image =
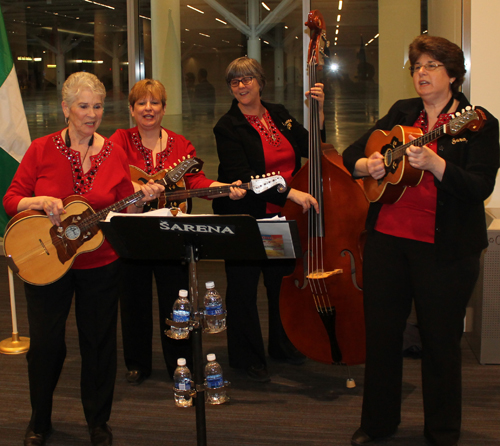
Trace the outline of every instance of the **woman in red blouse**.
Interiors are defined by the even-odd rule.
[[[253,176],[279,171],[288,183],[301,166],[301,158],[308,156],[308,132],[283,106],[262,101],[261,94],[266,82],[262,66],[254,59],[243,57],[232,61],[226,69],[226,81],[231,94],[234,98],[230,109],[218,122],[214,128],[219,159],[219,180],[229,182],[239,179],[248,181]],[[283,329],[279,312],[279,297],[282,277],[293,272],[293,262],[280,260],[271,260],[263,262],[235,261],[226,261],[225,266],[228,283],[226,294],[229,366],[245,370],[249,378],[255,381],[265,382],[270,380],[257,307],[257,286],[262,272],[267,292],[269,311],[269,340],[268,353],[274,359],[300,365],[306,359],[291,344]],[[302,207],[304,212],[313,207],[318,210],[317,200],[309,194],[289,187],[287,193],[279,193],[275,190],[270,190],[258,195],[250,194],[238,201],[231,201],[223,198],[212,203],[216,214],[249,214],[257,218],[271,217],[279,214],[287,199]],[[324,120],[323,109],[324,98],[323,85],[319,83],[309,92],[319,103],[321,128]]]
[[[24,446],[41,446],[51,433],[52,397],[62,369],[66,353],[65,336],[65,325],[75,294],[75,309],[82,362],[81,385],[81,397],[86,420],[90,431],[92,446],[104,446],[113,444],[111,430],[107,424],[110,416],[116,372],[116,338],[118,295],[118,256],[106,239],[98,249],[77,256],[70,270],[56,282],[43,286],[25,283],[30,339],[30,347],[27,355],[32,414],[24,442]],[[106,94],[104,86],[95,75],[80,71],[68,77],[62,88],[62,107],[68,127],[55,133],[35,140],[28,149],[3,200],[4,207],[9,216],[28,209],[43,210],[54,225],[59,225],[65,213],[62,200],[71,195],[82,195],[95,210],[103,209],[133,194],[127,160],[121,148],[97,133],[103,115],[104,99]],[[140,205],[157,198],[165,188],[151,182],[141,187],[144,195]],[[136,213],[139,207],[132,204],[126,211]]]
[[[183,265],[178,261],[139,261],[124,259],[123,264],[124,277],[135,277],[131,283],[128,279],[121,293],[120,301],[122,332],[125,362],[127,367],[126,378],[131,385],[141,384],[152,372],[152,302],[153,298],[152,279],[154,274],[157,287],[162,348],[168,372],[172,378],[179,357],[186,358],[190,367],[192,357],[189,340],[178,340],[167,337],[164,333],[167,327],[165,320],[169,316],[180,289],[188,289],[188,274],[187,265]],[[129,93],[129,106],[131,114],[137,124],[134,128],[117,130],[110,139],[124,148],[129,165],[135,166],[151,176],[174,165],[184,158],[196,156],[195,148],[185,137],[165,128],[161,124],[165,111],[167,97],[164,86],[158,80],[144,79],[135,84]],[[186,189],[194,189],[229,185],[208,179],[203,171],[197,173],[184,175]],[[228,199],[236,200],[246,195],[244,190],[232,187]],[[233,181],[236,186],[242,181]],[[153,209],[158,203],[151,203]]]
[[[486,118],[484,127],[477,132],[466,130],[457,137],[445,134],[437,140],[422,146],[410,145],[405,152],[410,166],[424,172],[420,184],[407,189],[398,201],[391,204],[371,203],[366,223],[368,234],[364,250],[363,275],[367,350],[361,427],[352,436],[351,445],[363,445],[394,434],[401,421],[403,354],[403,333],[413,305],[416,311],[422,344],[422,385],[424,408],[424,435],[430,444],[440,446],[458,445],[461,423],[461,340],[466,307],[479,273],[481,251],[488,246],[484,202],[492,192],[499,163],[499,129],[497,119],[483,109]],[[370,176],[377,181],[386,175],[383,155],[377,152],[365,157],[365,149],[368,138],[377,129],[389,131],[396,125],[418,127],[426,134],[449,122],[455,112],[471,107],[469,101],[459,90],[465,75],[464,56],[462,50],[452,42],[440,37],[420,35],[409,46],[410,71],[418,97],[397,101],[372,129],[343,152],[344,164],[355,177]]]

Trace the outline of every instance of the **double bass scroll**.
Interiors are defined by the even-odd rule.
[[[283,279],[280,297],[280,312],[284,328],[290,340],[298,350],[310,358],[323,363],[353,365],[365,363],[365,337],[361,267],[361,242],[368,206],[361,183],[353,179],[343,165],[341,157],[333,147],[322,143],[320,137],[319,107],[317,101],[310,98],[309,160],[296,175],[290,184],[292,188],[308,192],[317,199],[321,211],[317,215],[314,209],[303,215],[300,207],[288,201],[281,213],[289,220],[296,220],[302,245],[305,251],[303,257],[297,260],[293,274]],[[309,89],[316,84],[316,72],[323,62],[326,37],[326,26],[320,11],[314,10],[309,13],[307,25],[311,31],[308,59],[309,79]]]

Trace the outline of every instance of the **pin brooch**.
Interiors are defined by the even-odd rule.
[[[292,126],[292,121],[293,120],[289,119],[282,124],[286,127],[287,127],[288,130],[291,130]]]

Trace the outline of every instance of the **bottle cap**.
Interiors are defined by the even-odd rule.
[[[180,366],[185,366],[186,364],[186,359],[184,358],[178,358],[177,361],[177,365]]]
[[[207,355],[207,359],[209,362],[217,360],[216,359],[216,355],[212,353]]]
[[[182,297],[187,297],[188,295],[188,291],[186,290],[181,289],[180,291],[179,289],[179,296]]]
[[[215,287],[214,281],[209,281],[205,283],[207,289],[211,289]]]

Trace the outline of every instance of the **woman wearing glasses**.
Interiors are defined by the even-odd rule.
[[[266,82],[262,66],[256,61],[247,57],[241,57],[230,63],[226,70],[226,82],[234,98],[230,110],[219,120],[214,129],[220,163],[218,181],[229,181],[232,177],[247,181],[255,176],[279,171],[288,183],[301,166],[301,157],[308,156],[308,132],[289,113],[284,106],[261,101],[261,94]],[[279,313],[279,296],[282,277],[293,272],[293,263],[278,260],[260,262],[242,261],[226,261],[225,266],[227,278],[226,302],[228,314],[227,323],[228,349],[230,366],[245,370],[249,378],[255,381],[266,382],[270,380],[257,308],[257,288],[261,271],[267,292],[269,315],[269,334],[268,353],[272,358],[294,364],[301,364],[306,359],[290,343],[282,326]],[[302,207],[305,212],[312,206],[318,209],[317,201],[309,194],[290,188],[282,195],[273,189],[258,195],[249,193],[236,204],[225,198],[213,202],[214,212],[218,214],[249,214],[258,219],[278,215],[287,198]],[[322,127],[324,119],[323,110],[324,95],[322,84],[316,84],[309,94],[319,102]]]
[[[400,422],[403,360],[402,356],[403,332],[414,302],[422,341],[422,382],[424,409],[424,434],[430,445],[449,446],[458,444],[461,425],[461,339],[466,306],[478,276],[481,251],[488,245],[483,201],[492,193],[499,164],[499,129],[497,119],[483,109],[486,119],[483,128],[477,132],[466,130],[458,136],[446,135],[421,147],[411,145],[406,150],[406,157],[412,167],[424,171],[419,186],[408,188],[399,200],[392,204],[371,203],[367,221],[368,236],[365,245],[363,266],[367,351],[361,427],[352,436],[352,445],[363,445],[395,433]],[[421,35],[410,44],[409,55],[414,86],[419,98],[399,100],[372,129],[343,152],[344,164],[356,178],[370,176],[377,181],[385,176],[383,157],[378,151],[365,158],[365,147],[372,132],[377,129],[390,130],[396,125],[418,127],[425,134],[449,122],[455,113],[471,105],[459,89],[465,76],[464,55],[460,48],[444,38]]]

